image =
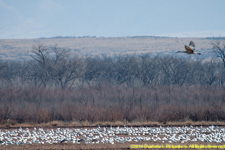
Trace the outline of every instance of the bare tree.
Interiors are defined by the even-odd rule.
[[[7,64],[1,61],[0,62],[0,77],[1,79],[4,75],[4,70],[7,65],[5,65]]]
[[[65,88],[72,87],[76,79],[78,79],[80,76],[84,71],[84,61],[76,56],[72,57],[69,49],[63,48],[57,47],[59,46],[47,47],[40,44],[38,46],[34,46],[32,51],[33,55],[31,55],[31,56],[36,63],[36,68],[34,68],[33,77],[36,77],[37,74],[40,81],[45,87],[48,85],[52,86],[53,85],[59,86],[64,89]],[[35,70],[38,68],[37,72]]]
[[[217,56],[222,60],[224,68],[225,68],[225,43],[222,43],[219,41],[215,42],[213,42],[212,45],[213,45],[213,49]]]
[[[183,85],[187,78],[189,72],[188,67],[188,62],[185,60],[172,57],[163,57],[158,59],[159,63],[159,64],[161,68],[162,79],[163,84],[174,84]]]
[[[117,59],[116,63],[115,61],[115,71],[114,77],[116,81],[120,84],[124,84],[124,83],[128,84],[132,84],[133,81],[138,78],[139,70],[140,72],[139,62],[140,62],[138,57],[134,56],[120,56]]]
[[[0,62],[0,81],[5,83],[3,84],[6,85],[14,85],[12,84],[17,85],[19,83],[20,79],[21,70],[23,66],[23,64],[19,61],[18,61],[6,60],[8,61]]]
[[[49,55],[50,51],[49,51],[48,47],[47,47],[42,44],[38,44],[40,45],[34,46],[33,47],[32,55],[30,55],[36,62],[37,63],[35,67],[37,67],[38,68],[33,68],[34,70],[32,71],[34,71],[32,75],[32,77],[36,76],[37,75],[39,80],[44,87],[46,87],[49,82],[52,81],[49,73],[50,68],[50,64]]]
[[[155,58],[151,58],[149,55],[145,54],[140,56],[141,58],[140,70],[139,75],[140,80],[142,81],[144,85],[153,84],[154,84],[158,71],[157,62],[156,63]]]

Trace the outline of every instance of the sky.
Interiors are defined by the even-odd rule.
[[[25,39],[45,37],[64,36],[86,36],[109,37],[144,36],[160,36],[183,37],[225,37],[225,0],[0,0],[0,39]]]

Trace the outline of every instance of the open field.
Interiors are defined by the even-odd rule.
[[[201,57],[206,58],[213,55],[211,51],[212,46],[211,42],[216,40],[201,38],[170,38],[148,37],[123,37],[119,38],[73,38],[51,39],[0,39],[0,58],[3,59],[13,59],[11,60],[19,59],[21,60],[29,58],[30,51],[34,45],[42,44],[48,46],[52,46],[56,45],[60,47],[70,48],[74,53],[85,56],[94,56],[105,55],[109,56],[129,54],[143,54],[150,53],[154,56],[163,54],[165,55],[169,54],[169,55],[174,53],[179,50],[184,50],[184,45],[188,45],[190,40],[195,41],[196,46],[196,50],[204,55]]]
[[[220,148],[224,149],[225,144],[225,128],[216,126],[198,127],[192,126],[170,127],[171,126],[159,127],[99,127],[101,126],[93,128],[94,127],[88,128],[26,128],[8,129],[4,129],[0,130],[1,149],[120,149],[141,148],[145,148],[138,145],[142,145],[151,148],[156,148],[156,146],[166,149],[170,149],[175,148],[172,146],[181,147],[184,149],[202,148],[206,148],[213,149],[212,146],[218,146],[219,150]]]

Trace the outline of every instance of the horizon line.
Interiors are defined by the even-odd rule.
[[[12,39],[17,40],[28,39],[26,40],[31,39],[53,39],[74,38],[197,38],[202,39],[200,38],[207,39],[225,39],[225,36],[189,36],[191,37],[187,36],[186,37],[184,36],[168,36],[152,35],[142,35],[126,36],[94,36],[90,35],[78,36],[68,36],[64,35],[66,36],[59,35],[59,36],[40,37],[34,38],[0,38],[0,40],[10,40]]]

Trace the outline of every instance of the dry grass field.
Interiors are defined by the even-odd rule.
[[[184,50],[184,45],[189,43],[190,39],[191,40],[195,41],[196,47],[196,51],[197,51],[205,55],[212,55],[211,50],[212,47],[211,42],[216,40],[201,38],[171,38],[149,37],[120,37],[116,38],[75,38],[41,39],[0,39],[0,59],[20,59],[22,60],[28,58],[31,50],[34,45],[42,44],[48,46],[52,46],[56,45],[60,47],[64,47],[70,49],[77,54],[85,56],[107,55],[108,56],[120,55],[129,54],[139,54],[152,53],[152,55],[163,54],[168,54],[173,53],[179,50]]]

